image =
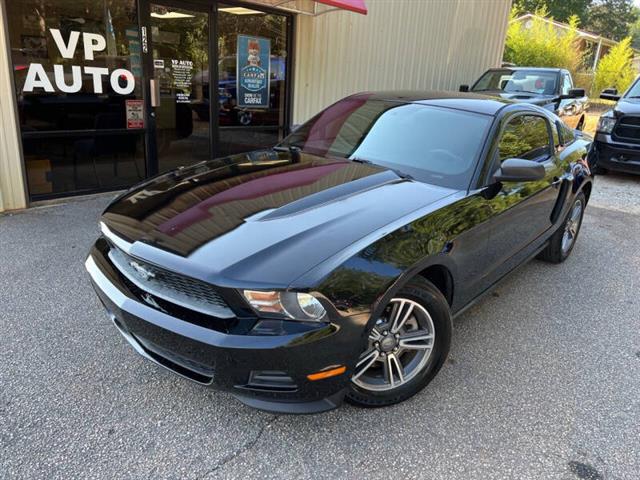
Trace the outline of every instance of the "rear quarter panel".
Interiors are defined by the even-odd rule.
[[[585,134],[579,134],[575,141],[565,147],[558,154],[562,166],[566,173],[570,187],[565,198],[561,199],[563,207],[560,209],[560,213],[555,220],[556,227],[562,223],[569,209],[576,197],[580,192],[584,191],[588,201],[593,183],[593,176],[588,165],[588,155],[593,142],[593,138]]]

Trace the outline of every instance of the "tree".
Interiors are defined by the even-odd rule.
[[[604,37],[619,41],[629,35],[631,25],[635,23],[638,18],[638,14],[632,0],[598,0],[589,9],[587,22],[585,23],[587,29]]]
[[[593,0],[514,0],[513,6],[520,14],[536,12],[544,8],[550,16],[559,21],[565,23],[575,14],[583,25],[586,21],[588,16],[588,10]]]
[[[599,92],[606,88],[616,87],[620,93],[627,89],[632,82],[635,75],[632,62],[634,53],[631,47],[631,37],[627,37],[615,46],[600,60],[596,69],[594,81],[594,92]]]
[[[629,26],[629,34],[632,38],[632,48],[636,49],[640,49],[640,10],[636,8],[636,14],[639,18],[634,23]]]
[[[580,51],[577,44],[578,35],[577,28],[579,21],[576,16],[569,17],[569,30],[558,29],[551,23],[545,21],[544,17],[548,17],[548,12],[543,8],[535,12],[536,16],[526,26],[517,21],[511,21],[508,27],[505,48],[504,60],[519,65],[542,67],[566,68],[574,75],[582,66],[582,59],[583,55]],[[517,15],[514,7],[511,20]]]

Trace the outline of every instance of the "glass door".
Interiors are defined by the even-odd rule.
[[[218,100],[219,131],[216,155],[225,155],[273,146],[287,133],[290,59],[289,52],[291,17],[271,10],[260,10],[256,7],[243,7],[229,4],[219,3],[217,8]]]
[[[184,4],[166,3],[160,1],[148,3],[149,20],[147,36],[149,60],[146,67],[150,70],[149,88],[151,125],[156,126],[150,130],[150,142],[154,144],[150,150],[155,152],[157,171],[162,172],[181,166],[212,158],[212,133],[210,114],[209,68],[211,11],[210,7]]]
[[[289,80],[291,65],[289,53],[293,17],[268,8],[238,6],[207,0],[141,0],[141,11],[144,19],[141,39],[145,68],[147,120],[147,153],[149,170],[151,174],[213,158],[274,146],[288,130]]]

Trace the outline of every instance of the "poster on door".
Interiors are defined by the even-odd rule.
[[[191,102],[191,94],[193,78],[193,61],[187,60],[171,59],[171,66],[173,81],[173,86],[175,90],[175,102],[181,104],[187,104]]]
[[[270,64],[270,39],[247,35],[238,35],[237,42],[237,105],[242,108],[269,108]]]
[[[140,129],[144,128],[144,106],[142,100],[127,99],[125,103],[126,109],[127,129]]]

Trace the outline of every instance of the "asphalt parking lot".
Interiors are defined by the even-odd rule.
[[[385,409],[371,410],[349,407],[316,416],[277,416],[249,409],[224,393],[211,391],[174,376],[138,357],[110,324],[90,286],[83,267],[84,256],[98,232],[96,219],[110,196],[102,196],[0,216],[0,478],[288,478],[637,479],[640,473],[640,177],[612,175],[598,177],[573,256],[559,267],[534,261],[504,281],[497,291],[456,320],[451,357],[431,386],[410,401]]]

